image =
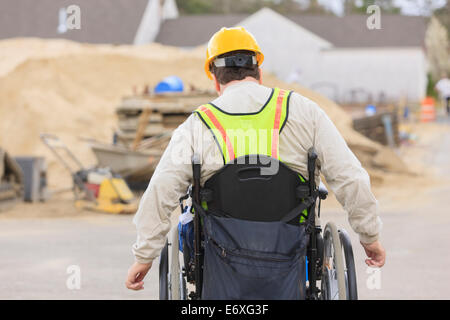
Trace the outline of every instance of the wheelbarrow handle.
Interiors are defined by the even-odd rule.
[[[40,138],[43,142],[58,159],[71,174],[75,173],[70,167],[68,163],[64,159],[58,152],[57,149],[64,149],[68,156],[76,163],[80,170],[85,170],[82,164],[79,160],[70,150],[59,138],[58,136],[51,134],[45,133],[41,133]]]
[[[58,147],[62,148],[66,148],[66,147],[62,141],[56,135],[45,133],[41,133],[40,135],[40,139],[48,146],[51,148],[58,148]]]

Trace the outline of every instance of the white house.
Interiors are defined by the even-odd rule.
[[[187,48],[205,44],[213,33],[223,26],[229,27],[239,25],[245,27],[255,35],[265,55],[263,69],[272,72],[285,81],[293,81],[320,92],[339,102],[368,102],[391,101],[404,98],[410,101],[419,101],[425,96],[427,80],[427,65],[424,44],[426,25],[425,18],[393,15],[381,15],[381,29],[369,30],[366,23],[368,16],[354,15],[344,17],[299,15],[295,16],[283,16],[266,7],[249,16],[237,15],[219,16],[221,15],[185,16],[163,22],[155,41],[164,44]]]

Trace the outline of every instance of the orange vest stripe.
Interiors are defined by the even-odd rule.
[[[235,154],[234,149],[228,136],[227,135],[225,130],[213,113],[207,108],[205,106],[201,106],[200,108],[211,121],[214,125],[215,127],[220,133],[224,141],[225,141],[228,152],[230,159],[229,158],[230,161],[234,159],[235,158]]]
[[[282,111],[282,107],[284,96],[286,92],[285,90],[280,90],[277,99],[276,105],[275,118],[272,137],[272,157],[276,159],[278,159],[278,148],[279,136],[280,122]]]

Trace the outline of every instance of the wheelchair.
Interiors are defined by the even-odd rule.
[[[304,267],[304,285],[299,286],[298,291],[303,290],[302,299],[311,300],[358,300],[356,272],[352,247],[348,233],[343,229],[338,229],[334,222],[328,222],[323,230],[321,226],[316,224],[316,207],[318,217],[320,218],[321,201],[327,198],[328,192],[322,183],[316,188],[313,178],[309,180],[309,192],[313,197],[311,202],[303,205],[308,207],[309,225],[309,231],[306,235],[307,243],[304,257],[296,257]],[[199,214],[194,214],[192,222],[194,226],[187,237],[191,240],[186,241],[186,232],[181,242],[180,237],[182,224],[173,228],[161,252],[159,270],[159,299],[164,300],[197,300],[202,299],[204,258],[205,228]],[[180,201],[182,212],[191,211],[190,201],[200,203],[200,191],[194,187],[201,185],[199,181],[200,168],[194,163],[199,160],[193,159],[194,185]],[[308,172],[310,177],[314,177],[315,163],[317,155],[313,149],[308,152]],[[278,299],[280,296],[275,295],[267,299]],[[219,281],[219,279],[209,277],[210,281]],[[195,212],[202,209],[197,206]],[[227,286],[226,281],[222,285]],[[296,283],[294,281],[285,283]]]

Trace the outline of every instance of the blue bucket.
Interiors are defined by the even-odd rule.
[[[377,112],[376,106],[370,104],[366,106],[365,111],[366,116],[372,116],[376,114]]]
[[[177,76],[170,76],[165,78],[155,86],[154,91],[154,93],[159,94],[157,93],[174,92],[182,92],[184,89],[183,81]]]

